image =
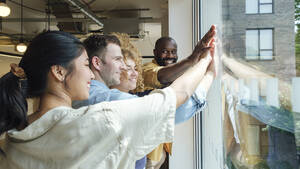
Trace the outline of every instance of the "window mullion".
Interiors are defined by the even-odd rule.
[[[261,60],[261,54],[260,49],[261,51],[260,44],[260,29],[258,29],[258,50],[259,54],[258,52],[259,60]]]
[[[258,13],[260,13],[260,0],[258,0]]]

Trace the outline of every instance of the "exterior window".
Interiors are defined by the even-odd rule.
[[[215,104],[211,105],[211,100],[216,100],[221,97],[214,93],[209,95],[208,103],[209,112],[202,113],[204,127],[203,142],[204,152],[202,156],[204,165],[203,169],[211,168],[218,169],[300,169],[300,92],[300,29],[295,30],[295,28],[300,28],[300,8],[299,1],[275,0],[227,0],[221,1],[223,10],[221,15],[222,21],[222,52],[221,56],[223,65],[223,73],[220,78],[222,82],[219,86],[222,93],[222,100],[221,107],[224,112],[220,115],[219,111],[215,111],[211,110],[218,105]],[[216,154],[221,150],[216,148],[218,143],[223,141],[224,152],[224,161],[217,167],[213,166],[217,160],[221,155]],[[223,135],[223,140],[219,141],[217,127],[210,125],[216,123],[217,115],[221,116],[223,127],[221,130]],[[210,154],[215,157],[206,158]],[[207,148],[213,143],[212,149]],[[206,164],[211,161],[211,166]]]
[[[246,0],[246,14],[253,14],[262,13],[260,14],[269,13],[273,13],[273,0]]]
[[[249,30],[246,30],[246,59],[251,60],[258,60],[256,59],[263,60],[272,60],[273,58],[273,29],[253,29]]]

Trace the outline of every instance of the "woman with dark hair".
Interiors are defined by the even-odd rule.
[[[57,91],[53,92],[50,88],[49,71],[54,75],[50,77],[54,80],[63,82],[65,88],[70,90],[70,86],[68,86],[67,81],[72,77],[72,73],[75,65],[72,61],[82,55],[85,55],[85,51],[83,45],[78,39],[67,33],[63,32],[48,32],[39,35],[34,39],[18,65],[14,64],[11,64],[11,71],[3,76],[0,80],[0,97],[1,95],[0,104],[1,109],[0,124],[0,134],[8,130],[15,128],[21,129],[26,127],[28,123],[32,123],[36,118],[52,108],[51,105],[45,104],[42,99],[46,97],[48,102],[48,96],[54,95],[66,101],[69,101]],[[41,105],[48,105],[46,106],[41,106],[38,112],[27,118],[27,104],[26,99],[31,97],[41,97]],[[93,74],[89,71],[90,76]],[[73,92],[69,91],[69,95]],[[90,77],[85,78],[90,80]]]
[[[186,101],[194,91],[210,64],[208,70],[212,70],[213,64],[206,48],[201,60],[193,67],[180,77],[169,87],[155,92],[149,96],[135,99],[112,102],[105,102],[78,109],[71,108],[72,100],[83,100],[88,99],[90,83],[94,76],[89,67],[88,57],[80,41],[70,34],[57,31],[43,33],[34,38],[18,65],[11,65],[11,71],[2,77],[0,81],[0,134],[7,132],[7,138],[3,149],[4,155],[0,157],[0,168],[15,169],[29,169],[86,168],[104,168],[134,168],[134,162],[148,153],[159,144],[165,142],[171,142],[173,138],[174,127],[175,109]],[[27,117],[27,105],[26,98],[35,97],[40,97],[39,110]]]

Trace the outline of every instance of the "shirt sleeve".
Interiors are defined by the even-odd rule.
[[[176,111],[175,123],[178,124],[186,121],[193,117],[195,114],[200,112],[205,108],[206,102],[206,93],[203,88],[199,85],[193,94],[184,104],[179,107]]]
[[[198,108],[201,108],[202,111],[204,107],[205,109],[206,101],[206,92],[201,85],[198,85],[198,86],[192,96],[192,99],[193,97],[196,102],[197,102],[200,107]]]
[[[114,109],[116,113],[107,114],[109,120],[114,129],[120,136],[120,141],[121,139],[124,145],[126,141],[128,145],[128,150],[130,154],[138,159],[141,158],[150,152],[161,143],[168,142],[172,142],[174,135],[174,129],[175,123],[174,123],[176,104],[176,97],[175,93],[172,88],[169,87],[164,89],[155,91],[151,94],[147,96],[139,98],[121,101],[107,103]]]
[[[158,71],[162,68],[163,68],[162,66],[158,66],[152,63],[149,63],[143,66],[143,76],[146,90],[150,89],[161,88],[164,86],[159,82],[157,75],[158,75]]]

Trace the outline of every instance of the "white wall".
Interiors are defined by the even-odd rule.
[[[191,54],[192,50],[192,0],[169,0],[169,36],[173,37],[176,41],[178,45],[178,54],[180,58],[186,57]],[[176,126],[175,131],[175,140],[173,146],[173,154],[170,158],[170,169],[193,169],[194,152],[193,147],[194,142],[193,133],[193,121],[192,119],[187,122]]]
[[[141,25],[141,29],[144,33],[144,37],[143,38],[131,41],[138,49],[142,56],[153,56],[153,51],[155,44],[156,40],[160,38],[162,36],[161,34],[162,26],[161,28],[161,23],[144,23],[142,24]]]

